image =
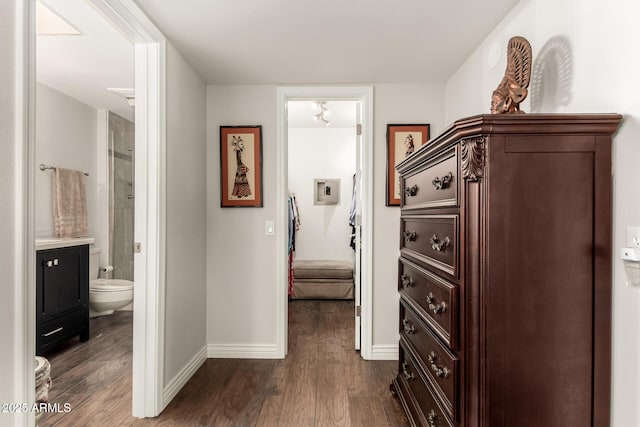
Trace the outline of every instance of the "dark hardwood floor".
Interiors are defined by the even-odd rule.
[[[92,320],[92,337],[87,343],[71,342],[69,346],[49,356],[52,365],[53,387],[50,392],[50,402],[69,403],[73,410],[69,413],[49,413],[41,421],[40,426],[317,426],[408,426],[407,421],[398,401],[391,396],[388,387],[398,366],[396,361],[363,361],[353,347],[353,301],[327,301],[295,300],[289,304],[289,355],[281,360],[208,359],[159,417],[151,419],[136,419],[131,416],[131,366],[132,318],[130,312],[119,312],[114,315]]]

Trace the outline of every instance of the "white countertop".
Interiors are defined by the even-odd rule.
[[[91,237],[67,238],[55,238],[39,238],[35,240],[35,249],[38,250],[53,249],[58,248],[75,246],[89,244],[93,244],[95,241],[95,239]]]

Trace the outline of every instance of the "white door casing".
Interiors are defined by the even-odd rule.
[[[321,99],[329,101],[336,100],[357,101],[362,103],[362,181],[361,224],[362,228],[361,243],[363,249],[361,253],[361,356],[365,359],[372,359],[372,222],[373,154],[373,86],[310,87],[279,87],[277,93],[277,205],[276,218],[278,230],[287,230],[288,163],[287,148],[288,144],[287,103],[291,100],[312,100]],[[287,352],[287,324],[288,320],[287,305],[288,300],[287,273],[287,236],[285,232],[279,232],[276,237],[276,281],[278,288],[276,295],[276,336],[278,357],[284,358]]]
[[[135,95],[136,99],[135,120],[135,169],[136,197],[134,201],[134,239],[140,250],[134,250],[134,301],[132,399],[132,415],[140,418],[157,416],[164,408],[164,354],[166,254],[166,119],[166,41],[164,35],[149,19],[133,0],[87,0],[130,40],[135,44]]]
[[[165,72],[165,38],[133,0],[86,0],[135,44],[136,124],[136,148],[144,153],[136,157],[136,181],[138,185],[136,203],[136,241],[142,244],[142,252],[135,256],[135,282],[144,285],[135,287],[133,363],[133,415],[137,417],[150,417],[158,415],[163,410],[164,330],[164,311],[165,222],[165,109],[166,95]],[[35,68],[35,0],[16,1],[16,100],[16,146],[20,148],[16,156],[16,189],[21,198],[15,201],[23,223],[16,224],[17,242],[16,278],[20,278],[25,285],[16,294],[16,336],[15,349],[16,367],[14,395],[27,404],[34,401],[34,387],[33,356],[35,352],[35,225],[34,216],[35,89],[36,85]],[[30,426],[34,425],[34,413],[15,413],[13,425]]]
[[[361,275],[362,249],[361,235],[362,231],[361,222],[363,197],[362,182],[362,104],[358,102],[356,106],[356,171],[354,187],[356,201],[354,234],[355,248],[354,255],[355,259],[354,274],[354,284],[355,346],[355,350],[361,350],[361,287],[362,279]]]

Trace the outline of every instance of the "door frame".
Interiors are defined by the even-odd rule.
[[[334,100],[357,101],[362,102],[362,178],[363,182],[362,225],[361,304],[361,357],[367,360],[372,359],[372,261],[373,165],[373,86],[298,86],[296,87],[279,87],[277,91],[277,196],[276,225],[281,232],[277,233],[276,268],[276,281],[278,290],[276,294],[277,348],[278,356],[283,358],[287,355],[288,309],[287,251],[288,245],[286,232],[288,228],[287,223],[288,171],[288,114],[287,109],[288,101],[298,101],[323,99],[329,101]]]
[[[135,241],[141,243],[142,251],[134,256],[135,270],[134,307],[132,397],[132,415],[140,418],[157,416],[164,408],[164,360],[166,225],[166,159],[166,119],[166,38],[133,0],[85,0],[135,44],[136,129],[135,134],[136,144],[139,154],[136,158],[136,178],[137,188]],[[17,223],[16,276],[25,285],[16,292],[16,335],[15,346],[16,370],[14,395],[22,402],[34,402],[34,377],[32,357],[35,353],[35,184],[35,149],[36,55],[35,0],[16,1],[16,139],[21,142],[16,157],[16,189],[21,198],[16,201],[18,218],[23,222]],[[16,425],[30,426],[34,424],[34,415],[31,411],[16,416]]]

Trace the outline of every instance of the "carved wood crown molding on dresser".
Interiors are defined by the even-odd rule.
[[[478,137],[465,139],[461,140],[461,163],[463,179],[470,181],[476,181],[484,176],[485,152],[485,139],[483,135]]]

